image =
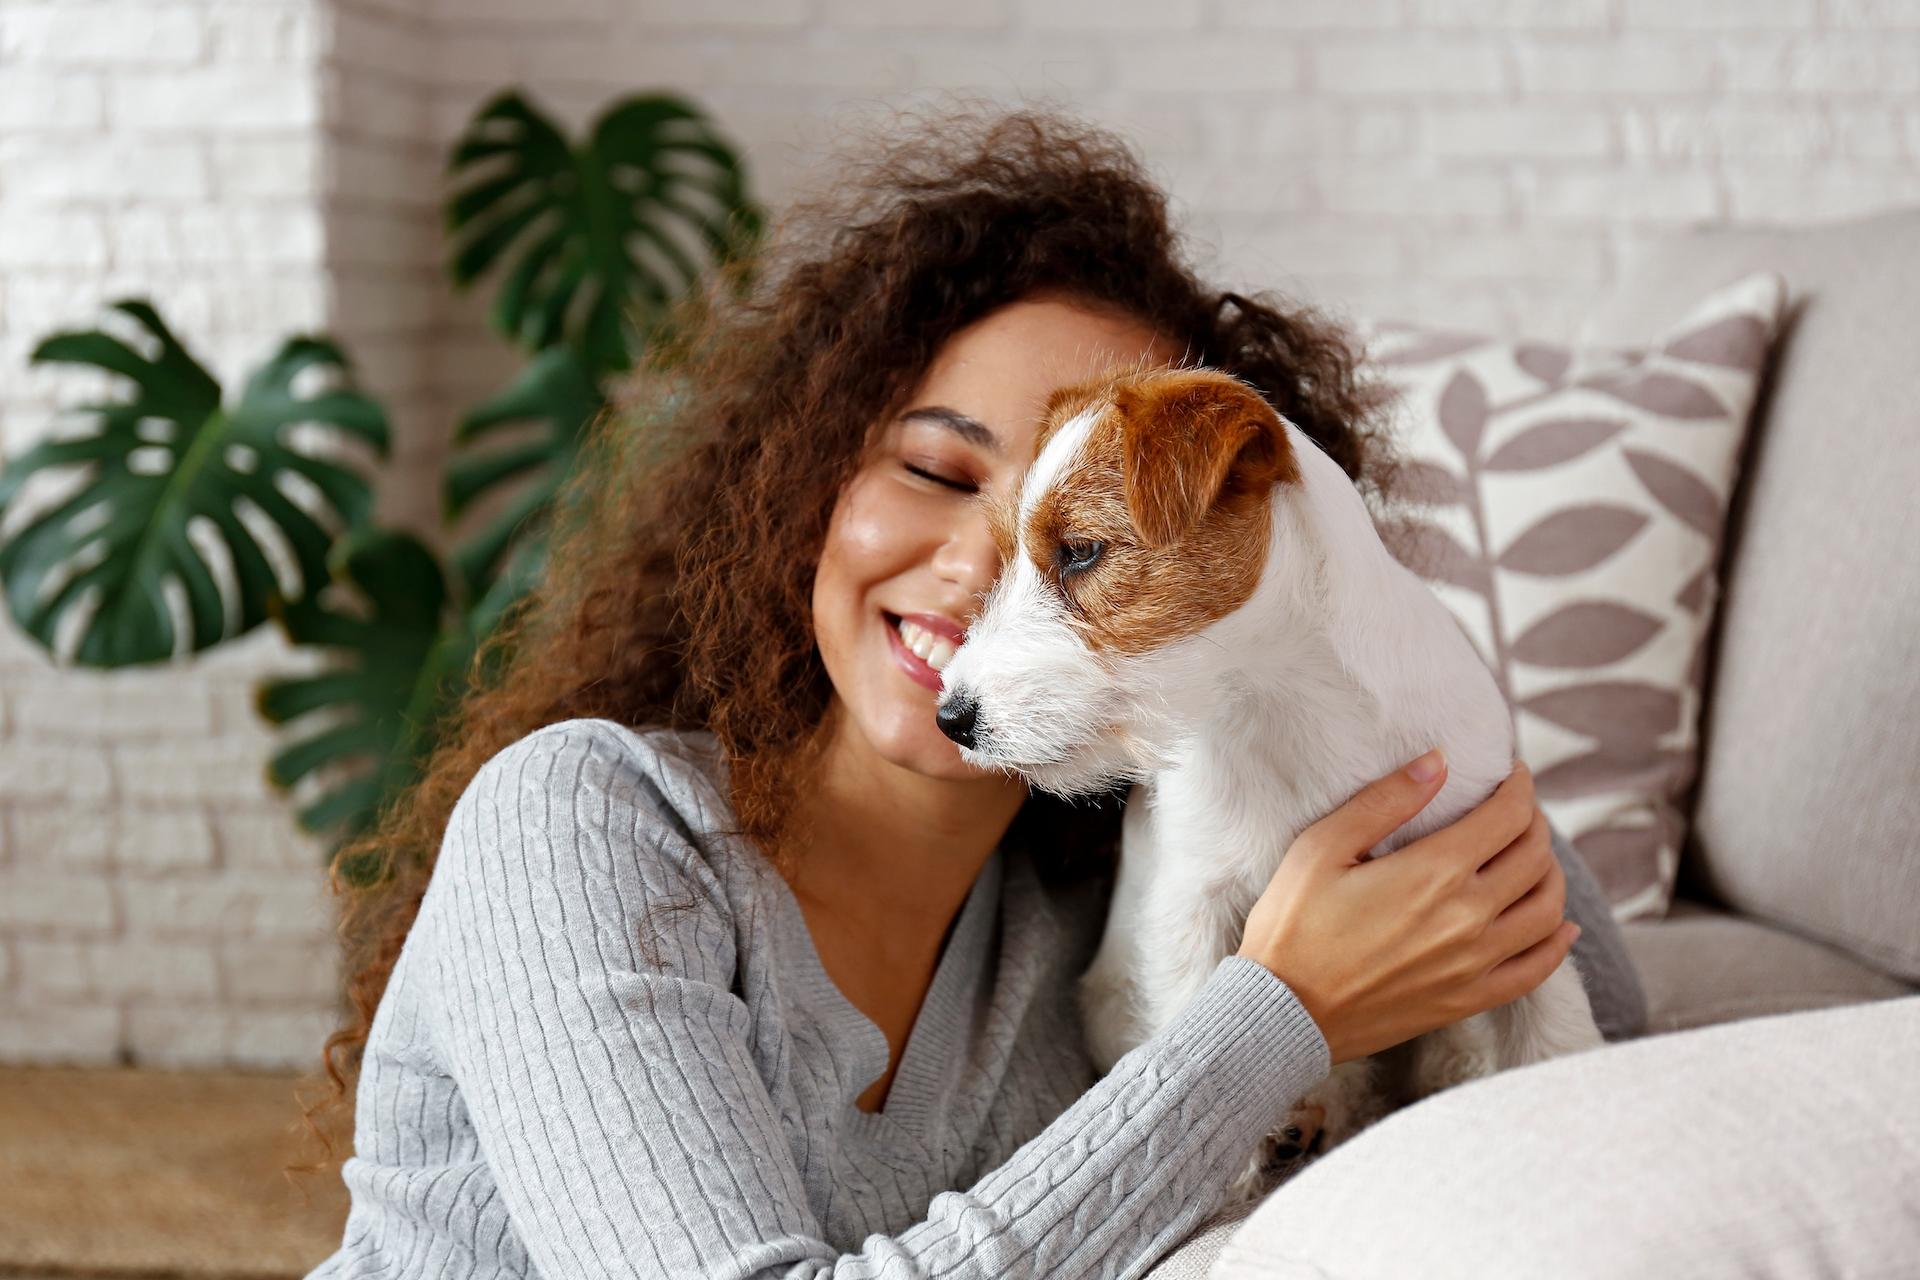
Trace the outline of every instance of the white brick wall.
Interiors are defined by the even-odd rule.
[[[747,147],[759,191],[776,206],[815,170],[838,127],[951,88],[1008,101],[1046,97],[1124,131],[1173,193],[1201,261],[1226,285],[1277,285],[1346,311],[1568,335],[1633,238],[1692,219],[1819,220],[1920,201],[1920,0],[822,0],[547,0],[0,0],[0,443],[19,449],[80,382],[22,365],[34,340],[55,328],[90,322],[112,297],[148,291],[222,377],[231,380],[294,330],[324,326],[341,338],[395,415],[396,451],[380,499],[384,518],[433,533],[438,469],[454,415],[511,373],[514,359],[479,326],[480,300],[449,297],[439,269],[438,174],[447,141],[493,90],[521,82],[575,127],[616,94],[662,86],[692,94]],[[267,634],[174,672],[62,673],[0,621],[0,1060],[308,1063],[327,1022],[332,971],[316,850],[261,778],[270,739],[247,703],[258,674],[301,665]]]

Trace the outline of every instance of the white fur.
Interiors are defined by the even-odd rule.
[[[1457,819],[1487,797],[1512,768],[1513,745],[1509,712],[1490,674],[1446,610],[1380,543],[1363,502],[1340,468],[1289,422],[1300,482],[1276,487],[1265,569],[1249,600],[1201,632],[1135,658],[1096,655],[1069,625],[1066,606],[1023,553],[996,584],[964,644],[942,672],[947,693],[977,700],[974,763],[1017,770],[1041,788],[1072,795],[1130,778],[1120,867],[1106,933],[1081,989],[1089,1042],[1103,1069],[1169,1021],[1238,945],[1246,915],[1297,835],[1366,785],[1438,744],[1446,751],[1450,774],[1438,797],[1373,851],[1386,853]],[[1415,1096],[1495,1070],[1595,1046],[1601,1041],[1577,973],[1567,964],[1521,1001],[1419,1038],[1409,1046]],[[1372,1058],[1340,1066],[1300,1104],[1324,1108],[1323,1141],[1328,1148],[1381,1114]],[[1022,509],[1066,472],[1084,447],[1086,432],[1061,430],[1028,474]],[[1264,1181],[1252,1168],[1236,1191],[1256,1195]]]

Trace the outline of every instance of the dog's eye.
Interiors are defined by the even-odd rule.
[[[1099,560],[1105,549],[1104,544],[1098,541],[1074,539],[1063,541],[1059,546],[1056,557],[1056,563],[1063,576],[1079,574],[1091,568]]]

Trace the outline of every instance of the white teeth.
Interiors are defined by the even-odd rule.
[[[938,636],[902,617],[897,624],[897,630],[904,645],[936,671],[941,670],[957,650],[957,646],[943,637]]]

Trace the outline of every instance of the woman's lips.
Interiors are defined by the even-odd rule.
[[[941,692],[944,687],[940,674],[927,663],[916,655],[904,644],[892,615],[882,613],[881,618],[894,661],[915,682],[937,693]]]

